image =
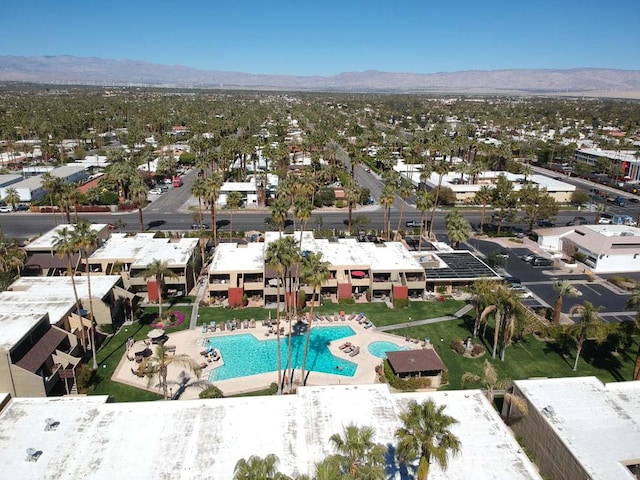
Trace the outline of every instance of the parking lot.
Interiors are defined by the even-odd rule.
[[[563,313],[568,313],[572,306],[587,301],[601,308],[601,316],[604,320],[617,322],[635,319],[635,312],[626,310],[625,306],[629,295],[620,291],[606,282],[606,278],[596,277],[596,281],[590,281],[588,275],[581,271],[561,268],[556,265],[548,267],[536,267],[520,258],[526,254],[540,254],[540,252],[534,252],[528,248],[515,244],[511,247],[506,240],[499,243],[473,239],[467,243],[487,257],[493,252],[503,252],[507,254],[504,259],[505,264],[503,269],[506,275],[517,277],[532,293],[531,298],[523,298],[522,303],[533,308],[541,306],[552,307],[555,303],[557,295],[553,287],[554,283],[559,280],[568,280],[578,292],[578,297],[565,297],[563,303]]]

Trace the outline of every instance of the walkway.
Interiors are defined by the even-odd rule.
[[[462,308],[451,316],[447,316],[439,317],[428,319],[418,320],[391,325],[379,327],[378,326],[377,331],[389,331],[414,326],[431,324],[446,321],[458,319],[473,309],[473,305],[467,304]]]
[[[198,316],[199,306],[204,297],[207,292],[207,277],[203,274],[198,281],[198,291],[195,299],[193,303],[191,316],[190,320],[189,329],[192,330],[196,329]]]

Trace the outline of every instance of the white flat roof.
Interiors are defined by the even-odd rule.
[[[530,403],[541,413],[541,417],[548,423],[558,437],[565,443],[579,463],[583,466],[590,478],[612,480],[627,480],[635,478],[623,464],[629,461],[639,464],[640,454],[640,382],[621,382],[604,384],[595,377],[578,377],[540,380],[519,380],[514,383]]]
[[[132,266],[139,267],[145,267],[156,259],[167,263],[169,267],[182,267],[186,265],[198,243],[198,238],[182,238],[178,240],[166,238],[153,238],[155,233],[138,233],[132,237],[122,233],[116,233],[90,256],[90,260],[109,260],[125,262],[131,262]]]
[[[209,268],[209,272],[222,271],[264,272],[264,243],[260,242],[254,242],[243,245],[235,243],[220,243],[216,248],[214,256]]]
[[[40,251],[53,250],[56,237],[58,237],[60,231],[65,227],[72,232],[76,229],[74,224],[60,224],[33,240],[23,248],[28,251]],[[90,226],[91,230],[97,233],[107,228],[107,224],[91,224]]]
[[[43,308],[39,313],[25,313],[9,312],[4,310],[0,314],[0,350],[9,350],[14,346],[30,331],[39,323],[46,314],[46,312]]]
[[[10,289],[15,292],[24,292],[30,294],[32,298],[37,299],[44,296],[61,299],[71,299],[75,301],[72,278],[64,276],[56,277],[21,277],[10,286]],[[112,275],[92,274],[90,279],[91,283],[91,291],[94,299],[100,299],[106,296],[111,290],[122,278],[118,275]],[[87,276],[74,276],[76,288],[79,297],[89,299],[88,284]]]
[[[536,470],[483,394],[477,390],[425,393],[391,394],[386,385],[358,385],[354,386],[305,387],[296,395],[230,398],[209,400],[106,403],[106,397],[32,399],[16,398],[0,413],[0,461],[5,476],[28,479],[86,478],[111,480],[125,475],[131,478],[231,479],[236,462],[251,455],[276,454],[280,460],[279,470],[287,475],[312,474],[316,463],[334,452],[328,439],[332,434],[342,433],[347,424],[374,427],[376,442],[395,445],[394,434],[399,425],[398,416],[410,399],[421,401],[429,399],[446,406],[445,412],[460,421],[451,428],[461,441],[461,454],[450,458],[446,474],[434,463],[429,472],[430,480],[457,478],[492,479],[541,479]],[[27,447],[42,452],[37,462],[25,462]],[[54,431],[43,431],[47,417],[60,423]],[[397,468],[395,475],[388,478],[401,478]],[[170,451],[158,445],[169,445]]]

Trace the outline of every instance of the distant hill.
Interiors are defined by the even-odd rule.
[[[170,66],[141,61],[105,59],[91,57],[59,56],[0,56],[0,82],[5,81],[56,84],[117,85],[142,85],[147,86],[277,90],[341,91],[350,92],[401,92],[491,94],[496,93],[583,94],[598,96],[619,96],[640,98],[640,71],[589,68],[573,69],[529,69],[482,71],[477,70],[445,73],[422,74],[373,71],[343,73],[333,76],[310,76],[266,75],[210,70],[200,70],[180,65]]]

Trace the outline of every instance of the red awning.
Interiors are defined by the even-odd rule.
[[[361,278],[365,277],[366,275],[367,274],[363,271],[352,271],[351,274],[352,277]]]

